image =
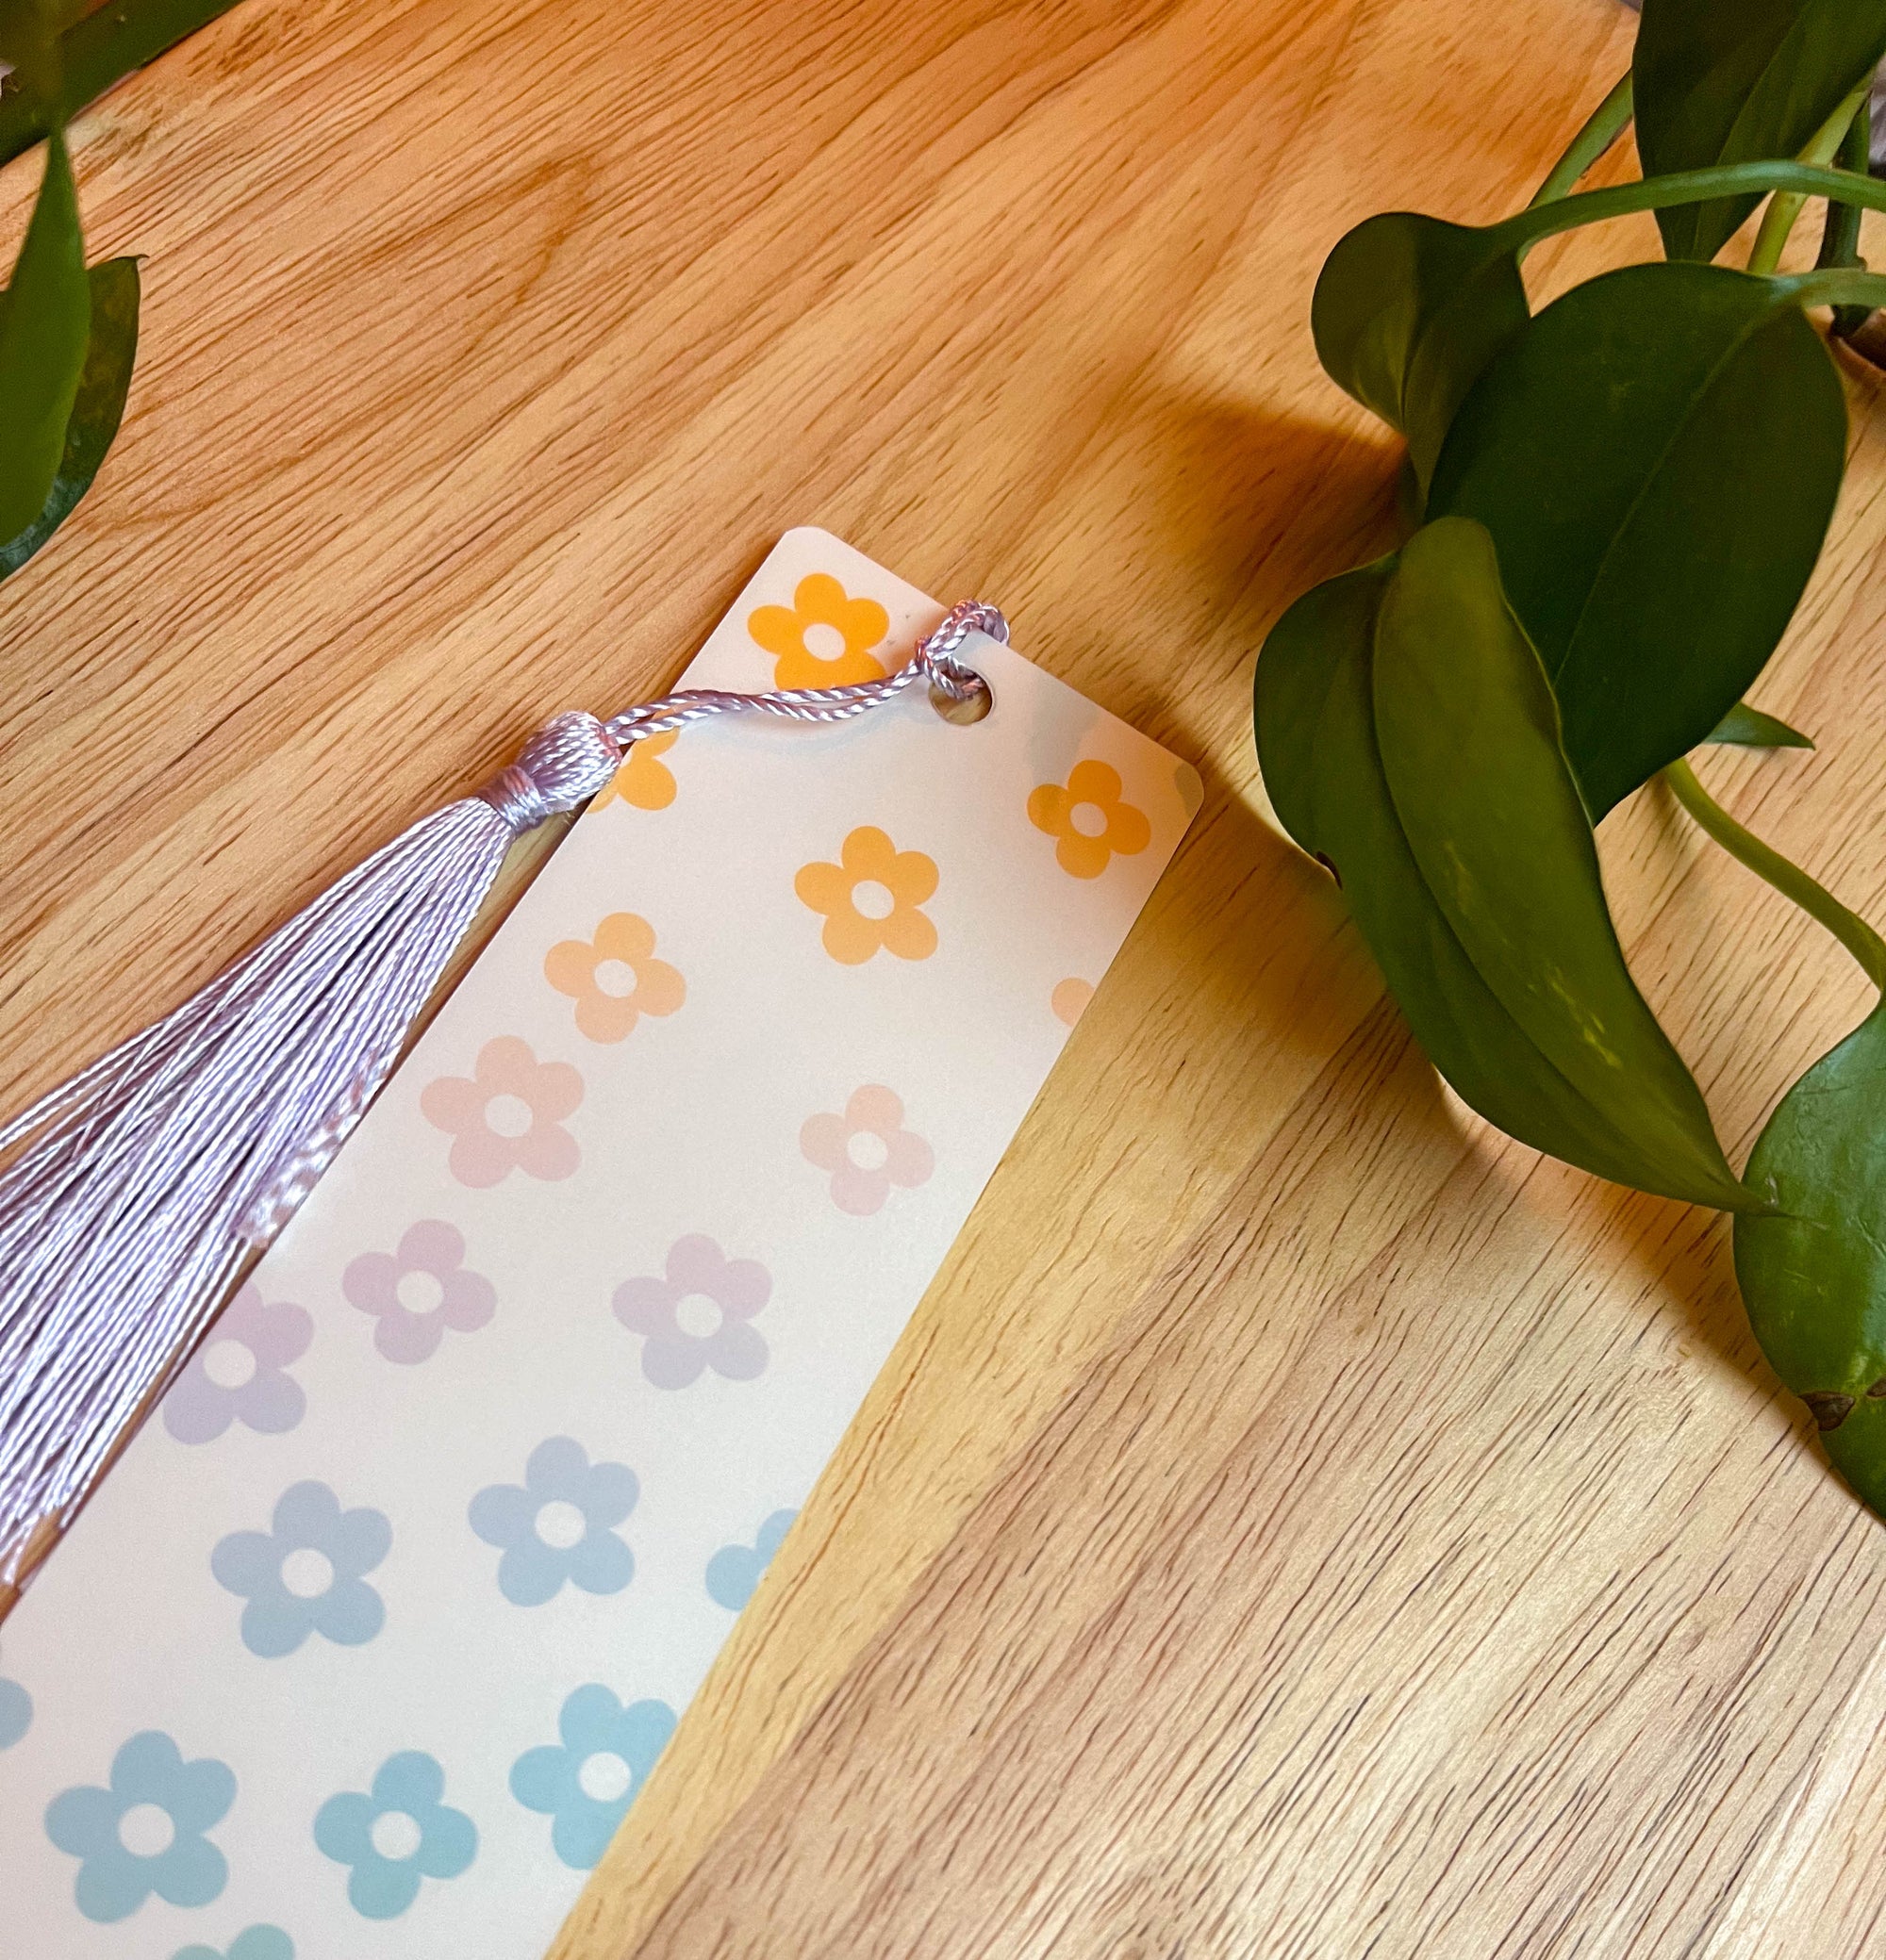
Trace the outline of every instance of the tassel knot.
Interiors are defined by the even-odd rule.
[[[596,716],[581,711],[555,716],[531,737],[516,760],[475,793],[492,810],[520,836],[554,815],[575,809],[605,786],[621,764],[621,746]]]

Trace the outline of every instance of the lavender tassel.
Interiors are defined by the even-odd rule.
[[[18,1585],[43,1523],[61,1521],[90,1487],[122,1432],[190,1344],[245,1258],[281,1228],[365,1111],[519,834],[596,794],[620,765],[621,745],[595,716],[571,713],[550,722],[490,785],[429,815],[378,851],[161,1021],[127,1041],[0,1128],[0,1152],[32,1139],[0,1176],[0,1584]]]
[[[376,853],[161,1021],[122,1045],[1,1128],[0,1237],[0,1587],[14,1587],[85,1495],[128,1425],[186,1358],[242,1262],[278,1233],[366,1111],[518,836],[602,790],[635,740],[740,709],[817,724],[850,720],[925,682],[936,709],[954,723],[979,720],[993,701],[987,683],[954,655],[973,634],[1007,640],[1001,614],[974,601],[956,605],[901,670],[850,686],[752,695],[692,689],[632,709],[606,724],[583,712],[558,716],[484,789],[426,817]]]

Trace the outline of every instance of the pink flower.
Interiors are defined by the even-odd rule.
[[[354,1307],[377,1318],[373,1342],[385,1359],[408,1365],[422,1362],[436,1353],[447,1329],[467,1333],[485,1326],[494,1315],[496,1295],[488,1278],[464,1267],[465,1242],[455,1227],[441,1220],[422,1220],[406,1230],[394,1253],[367,1252],[351,1260],[342,1276],[342,1292]]]
[[[665,1277],[640,1276],[623,1282],[614,1293],[613,1312],[626,1328],[644,1337],[642,1372],[656,1388],[678,1389],[690,1385],[708,1366],[725,1378],[747,1381],[760,1375],[769,1355],[765,1339],[749,1323],[769,1298],[771,1280],[767,1269],[753,1260],[728,1260],[714,1240],[695,1233],[674,1243],[667,1257]]]
[[[893,1185],[908,1189],[924,1183],[934,1172],[934,1154],[927,1141],[902,1128],[903,1107],[899,1096],[883,1085],[865,1085],[851,1095],[842,1117],[824,1112],[806,1120],[800,1134],[802,1155],[817,1167],[830,1173],[830,1194],[839,1209],[859,1217],[874,1214],[885,1205]]]
[[[457,1180],[475,1189],[496,1185],[515,1168],[544,1181],[571,1177],[580,1161],[576,1141],[562,1125],[583,1100],[583,1083],[577,1070],[565,1062],[538,1062],[527,1043],[512,1035],[488,1042],[479,1051],[472,1078],[444,1077],[428,1083],[421,1096],[421,1110],[430,1123],[454,1136],[448,1166]]]

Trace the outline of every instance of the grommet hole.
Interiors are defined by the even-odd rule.
[[[933,681],[929,688],[929,703],[942,718],[954,725],[967,726],[980,721],[987,716],[993,705],[992,690],[980,675],[972,675],[970,691],[961,697],[952,697]]]

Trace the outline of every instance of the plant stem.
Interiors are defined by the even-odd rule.
[[[1686,760],[1678,760],[1662,771],[1679,802],[1697,824],[1732,856],[1823,925],[1848,951],[1877,988],[1886,995],[1886,940],[1805,872],[1735,821],[1709,796]]]
[[[1802,194],[1776,194],[1764,216],[1746,269],[1759,275],[1775,272],[1806,200]],[[1800,154],[1800,162],[1820,165],[1831,163],[1846,140],[1859,114],[1869,103],[1874,75],[1870,71],[1862,82],[1834,112]]]
[[[1886,185],[1853,172],[1778,160],[1715,166],[1576,194],[1519,212],[1484,231],[1502,247],[1522,254],[1544,239],[1589,224],[1646,210],[1779,190],[1835,199],[1877,210],[1886,210]]]
[[[1773,277],[1770,284],[1784,290],[1803,307],[1825,305],[1858,310],[1867,314],[1886,305],[1886,275],[1871,273],[1861,268],[1847,268]]]
[[[1834,200],[1828,201],[1817,269],[1864,269],[1865,262],[1860,252],[1861,212],[1857,206]],[[1859,109],[1835,161],[1843,167],[1863,173],[1870,170],[1872,124],[1870,97]],[[1834,308],[1833,330],[1836,336],[1845,339],[1860,331],[1870,315],[1865,305],[1845,305]]]
[[[1854,267],[1862,263],[1859,255],[1861,212],[1855,206],[1829,199],[1817,266],[1823,269]],[[1835,159],[1839,166],[1864,174],[1870,164],[1872,116],[1870,99],[1861,104]]]
[[[1619,138],[1633,116],[1633,75],[1628,70],[1574,138],[1572,141],[1532,198],[1530,208],[1564,197]]]

